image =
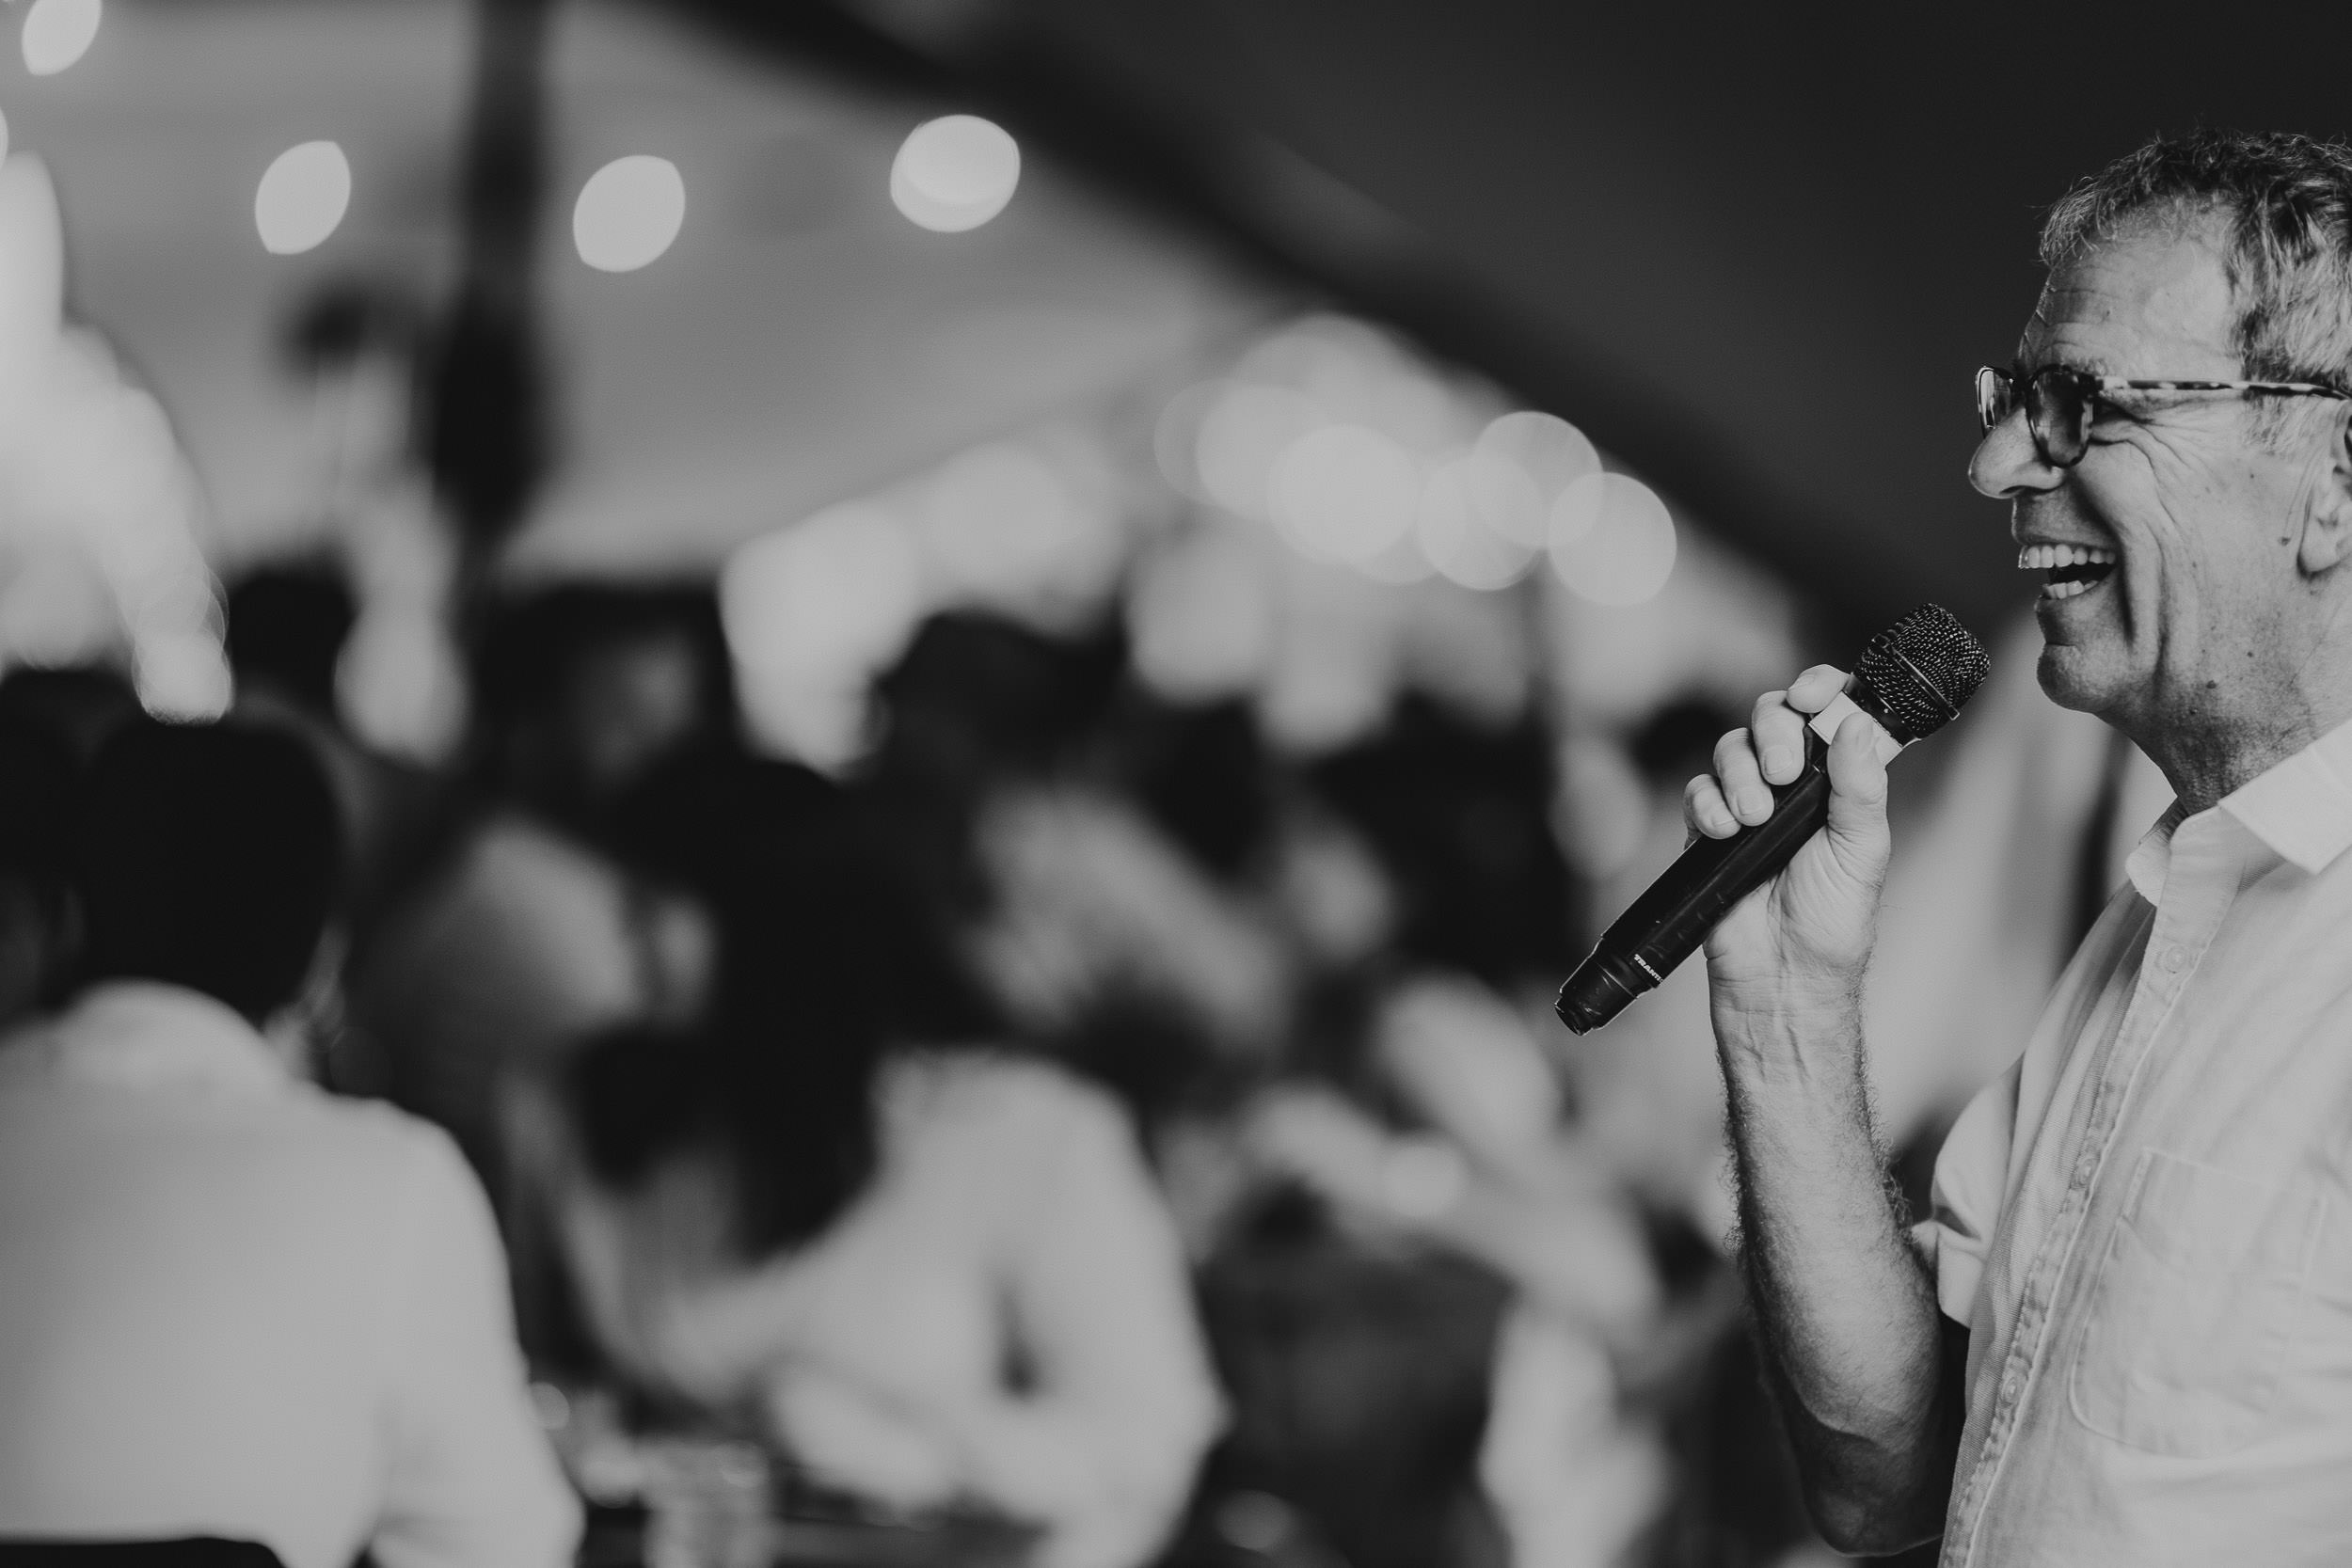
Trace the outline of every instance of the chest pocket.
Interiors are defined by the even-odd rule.
[[[2075,1347],[2069,1394],[2073,1413],[2088,1428],[2132,1449],[2176,1457],[2214,1457],[2242,1447],[2257,1435],[2279,1393],[2283,1362],[2304,1299],[2323,1205],[2310,1189],[2268,1185],[2150,1149],[2144,1150],[2122,1215],[2107,1246]]]

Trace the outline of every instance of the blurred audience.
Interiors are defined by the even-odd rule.
[[[135,722],[104,745],[85,785],[77,881],[87,936],[80,990],[65,1012],[0,1046],[0,1536],[136,1540],[206,1534],[262,1543],[294,1568],[342,1568],[363,1549],[386,1568],[548,1566],[569,1560],[578,1510],[535,1424],[512,1325],[501,1244],[481,1190],[443,1134],[389,1108],[329,1099],[300,1080],[302,1020],[334,981],[326,943],[340,860],[335,803],[315,762],[290,736],[225,726],[167,727]]]
[[[1121,1568],[1150,1560],[1180,1512],[1219,1406],[1193,1316],[1180,1246],[1125,1120],[1109,1101],[1048,1065],[990,1048],[990,1012],[957,974],[949,949],[872,847],[850,797],[806,770],[702,752],[663,768],[622,812],[616,835],[640,876],[692,897],[718,939],[707,971],[689,957],[676,990],[705,992],[684,1027],[635,1027],[601,1037],[519,1109],[520,1145],[532,1149],[595,1344],[635,1386],[677,1407],[748,1423],[823,1483],[899,1510],[972,1505],[1043,1528],[1036,1561],[1060,1568]]]
[[[442,850],[357,959],[352,1011],[394,1100],[449,1128],[498,1194],[504,1182],[496,1134],[498,1085],[508,1071],[543,1062],[590,1033],[641,1018],[659,978],[649,966],[647,915],[612,862],[591,846],[627,789],[666,754],[731,738],[734,693],[715,606],[707,590],[574,586],[541,591],[501,607],[487,622],[477,661],[473,790]]]

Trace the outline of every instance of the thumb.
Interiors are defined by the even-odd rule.
[[[1841,869],[1859,881],[1875,887],[1883,876],[1890,854],[1890,837],[1886,820],[1887,773],[1880,752],[1888,736],[1880,724],[1864,712],[1847,715],[1828,751],[1826,766],[1831,784],[1827,826],[1828,844]]]

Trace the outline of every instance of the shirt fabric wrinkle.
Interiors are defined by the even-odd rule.
[[[1915,1233],[1933,1267],[1941,1308],[1969,1326],[1966,1418],[1942,1549],[1944,1566],[2238,1560],[2299,1563],[2352,1561],[2352,1286],[2345,1115],[2352,1102],[2352,724],[2329,733],[2204,813],[2166,812],[2128,860],[2126,879],[2066,970],[2021,1058],[1963,1114],[1938,1161],[1933,1214]]]

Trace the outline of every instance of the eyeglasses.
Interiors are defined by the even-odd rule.
[[[2028,426],[2042,458],[2053,467],[2070,467],[2080,462],[2088,449],[2090,425],[2100,393],[2122,390],[2254,393],[2347,399],[2348,393],[2334,388],[2303,382],[2175,380],[2132,379],[2102,375],[2054,365],[2023,378],[2013,372],[1992,367],[1979,368],[1975,377],[1978,410],[1983,429],[1989,433],[2022,404],[2026,411]]]

